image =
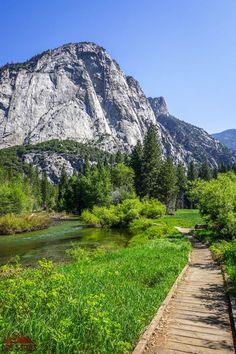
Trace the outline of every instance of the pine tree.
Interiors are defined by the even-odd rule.
[[[188,182],[187,178],[186,171],[183,164],[181,163],[179,164],[178,164],[176,169],[177,183],[178,190],[177,201],[177,208],[179,208],[183,209],[185,206],[185,202],[186,194],[188,187]]]
[[[49,206],[49,183],[48,179],[47,174],[44,170],[43,172],[41,182],[41,187],[42,201],[42,205],[43,209],[44,209],[48,210]]]
[[[78,176],[74,173],[68,180],[66,184],[65,191],[64,189],[63,204],[64,210],[66,210],[68,212],[72,212],[74,213],[78,211],[79,207],[79,202],[78,204],[79,196],[79,192],[78,188],[79,188]]]
[[[187,177],[189,181],[193,181],[198,178],[198,171],[196,165],[194,161],[191,161],[188,167],[188,170]]]
[[[136,145],[133,149],[131,154],[130,165],[131,167],[134,171],[134,183],[136,192],[139,197],[141,195],[142,187],[142,169],[143,153],[143,149],[142,145],[140,141],[138,141]]]
[[[124,158],[121,152],[119,151],[118,151],[115,156],[115,161],[118,165],[118,163],[122,163],[124,160]]]
[[[166,205],[167,211],[169,213],[173,212],[175,209],[177,193],[178,193],[177,181],[176,170],[171,158],[168,157],[162,164],[158,177],[159,183],[158,199]]]
[[[212,172],[207,161],[206,161],[201,164],[199,172],[199,176],[200,178],[205,180],[208,181],[212,179]]]
[[[64,202],[64,197],[67,186],[68,181],[68,177],[67,175],[65,166],[63,166],[61,173],[60,179],[58,187],[58,194],[57,209],[61,211],[65,209]]]
[[[141,187],[140,192],[141,196],[157,197],[158,189],[158,175],[160,170],[161,160],[161,150],[157,130],[157,128],[152,124],[149,128],[146,135],[144,139],[143,154],[142,160],[141,179]]]

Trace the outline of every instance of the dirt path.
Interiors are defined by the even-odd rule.
[[[186,273],[184,278],[180,283],[175,293],[167,307],[161,320],[146,348],[143,353],[170,354],[179,354],[183,353],[196,354],[224,354],[235,353],[231,328],[230,323],[228,306],[229,306],[223,283],[223,278],[220,269],[213,260],[210,252],[207,247],[190,236],[194,248],[191,257],[191,263]]]

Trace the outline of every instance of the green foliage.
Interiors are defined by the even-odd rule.
[[[141,196],[142,192],[142,171],[143,153],[143,149],[142,145],[140,141],[138,141],[131,154],[130,165],[134,172],[134,182],[136,191],[138,196]]]
[[[146,228],[143,232],[139,233],[130,239],[129,244],[130,246],[141,245],[139,244],[144,244],[150,240],[154,240],[162,238],[168,238],[166,237],[173,238],[182,238],[183,236],[178,230],[173,227],[172,227],[165,225],[155,224],[153,223],[152,225]]]
[[[232,237],[236,235],[236,174],[230,172],[226,174],[219,174],[217,178],[210,181],[199,181],[195,188],[193,189],[192,193],[193,197],[197,198],[200,212],[211,228],[215,230],[220,234],[226,237]]]
[[[88,223],[92,223],[99,224],[103,227],[105,226],[110,227],[126,227],[135,220],[140,218],[142,216],[152,217],[157,218],[164,214],[165,208],[158,200],[145,198],[143,202],[136,198],[131,199],[126,199],[121,203],[117,205],[112,205],[109,207],[93,207],[92,212],[84,211],[81,215],[82,220]]]
[[[133,169],[127,166],[123,163],[119,163],[111,169],[111,177],[113,188],[113,192],[112,194],[113,198],[113,202],[117,204],[118,203],[134,194],[134,173]]]
[[[129,228],[129,232],[134,235],[140,233],[145,230],[149,227],[153,225],[154,221],[154,220],[141,217],[141,218],[133,220],[129,225],[128,228]]]
[[[112,188],[111,182],[110,173],[109,169],[102,165],[100,166],[95,166],[91,167],[87,166],[86,170],[84,175],[80,177],[78,183],[79,197],[80,209],[82,210],[86,208],[91,208],[95,205],[102,206],[106,206],[110,204],[111,200],[111,186]]]
[[[191,161],[188,167],[188,172],[187,176],[189,181],[193,181],[197,179],[198,177],[198,172],[197,167],[194,161]]]
[[[47,210],[50,209],[55,209],[56,206],[57,192],[54,186],[49,182],[46,172],[43,172],[41,182],[41,186],[42,204],[43,208]]]
[[[212,172],[210,167],[207,161],[205,161],[205,162],[201,164],[199,172],[199,177],[204,180],[208,181],[212,179]]]
[[[0,337],[13,336],[16,332],[30,337],[36,346],[36,354],[68,353],[130,353],[139,337],[154,315],[166,296],[175,279],[187,262],[190,247],[188,242],[181,239],[173,243],[166,239],[155,241],[151,241],[146,245],[129,248],[93,257],[79,257],[79,262],[56,267],[49,261],[42,260],[37,268],[3,270],[9,275],[0,281]]]
[[[40,213],[42,214],[37,214],[23,215],[19,216],[12,214],[8,214],[0,217],[0,234],[2,235],[6,235],[20,233],[28,231],[32,231],[41,229],[46,228],[50,225],[50,220],[48,215],[44,213]]]
[[[25,212],[32,211],[36,203],[36,199],[33,192],[32,188],[28,181],[25,180],[20,176],[9,179],[7,178],[3,178],[3,173],[2,175],[0,187],[0,216],[9,213],[13,213],[20,214]]]
[[[97,225],[95,224],[99,225],[101,221],[99,219],[93,212],[88,210],[84,210],[81,215],[81,220],[86,223],[88,224]]]
[[[175,209],[177,194],[178,193],[177,182],[176,170],[171,159],[167,158],[166,160],[162,162],[158,177],[159,184],[158,189],[158,196],[161,202],[165,204],[167,209],[168,214],[169,213],[173,212]]]
[[[143,153],[142,159],[141,176],[141,196],[145,196],[152,197],[156,198],[158,194],[158,176],[160,168],[161,162],[161,150],[157,130],[155,126],[151,125],[149,128],[147,133],[144,138]]]
[[[228,241],[222,240],[219,242],[213,242],[210,248],[210,249],[213,253],[220,261],[224,263],[227,272],[234,286],[236,292],[236,239],[235,239],[231,241]]]
[[[177,197],[177,201],[176,205],[177,209],[184,209],[184,208],[186,204],[186,200],[188,188],[188,179],[186,173],[185,167],[181,163],[177,165],[176,171],[177,183],[176,182],[178,192]]]
[[[148,218],[158,218],[166,214],[166,209],[165,205],[161,203],[158,199],[153,198],[149,198],[145,197],[142,201],[141,215],[142,215]]]

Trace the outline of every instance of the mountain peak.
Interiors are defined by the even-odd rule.
[[[219,141],[224,145],[229,148],[233,150],[236,150],[236,129],[230,129],[223,131],[223,132],[212,134],[213,137]]]
[[[152,107],[152,108],[157,116],[162,115],[169,115],[169,113],[167,105],[165,98],[161,96],[162,97],[154,97],[156,98],[149,97],[148,99]]]
[[[0,148],[16,145],[33,144],[54,139],[64,140],[69,139],[99,147],[108,151],[130,151],[138,140],[142,141],[150,124],[156,124],[160,136],[163,153],[172,157],[174,161],[187,163],[192,160],[201,161],[208,159],[211,165],[215,166],[223,160],[228,163],[235,161],[235,157],[208,134],[202,130],[180,121],[169,114],[166,102],[163,97],[147,98],[137,80],[124,74],[115,60],[111,58],[104,48],[92,42],[83,42],[79,43],[69,43],[57,48],[46,51],[32,58],[24,63],[8,65],[0,69]]]

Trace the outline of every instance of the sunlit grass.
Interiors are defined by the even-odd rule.
[[[164,223],[170,226],[177,226],[189,228],[194,227],[196,224],[200,224],[204,223],[197,209],[180,209],[176,211],[175,215],[166,215],[157,220],[160,221],[158,222]]]
[[[187,262],[190,245],[187,240],[180,238],[179,240],[163,239],[155,241],[149,241],[147,244],[104,254],[103,252],[91,257],[83,252],[77,252],[78,261],[73,263],[55,267],[49,262],[41,262],[40,267],[23,270],[19,267],[13,272],[9,271],[9,278],[0,281],[0,333],[2,339],[15,333],[30,337],[37,347],[36,353],[64,353],[130,353],[140,335],[148,324],[164,299],[177,276]]]

